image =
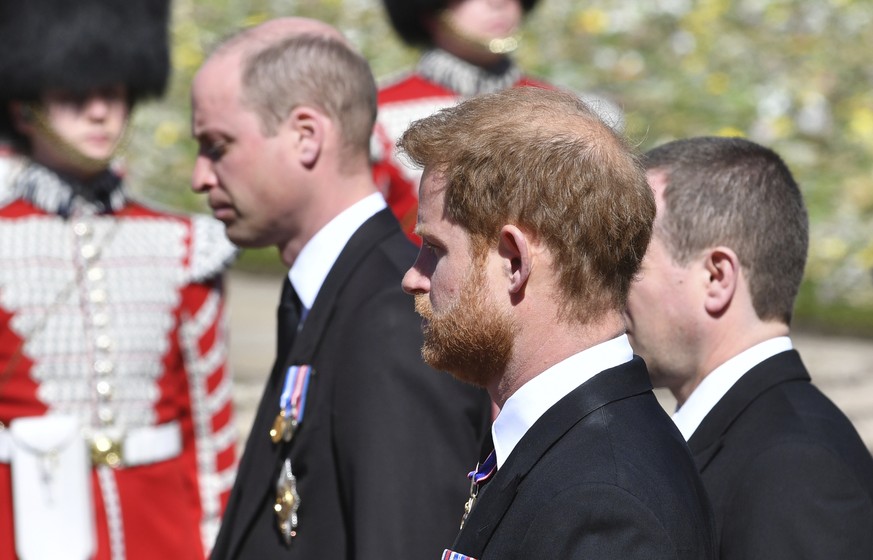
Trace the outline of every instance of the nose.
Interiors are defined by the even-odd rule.
[[[194,168],[192,174],[192,180],[191,187],[194,192],[199,193],[204,193],[217,186],[217,177],[215,173],[210,159],[202,155],[198,155],[195,161]]]
[[[109,106],[105,99],[97,97],[92,97],[87,102],[85,108],[85,113],[91,120],[100,121],[105,119],[109,113],[108,108]]]
[[[99,121],[107,118],[112,110],[113,104],[117,102],[116,98],[110,94],[98,93],[93,93],[84,100],[84,112],[90,119]]]
[[[419,254],[415,262],[407,271],[404,276],[401,284],[404,291],[411,295],[424,294],[429,292],[430,288],[430,280],[428,276],[422,273],[422,254],[423,250],[420,250]]]

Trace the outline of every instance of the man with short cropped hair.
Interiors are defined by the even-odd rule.
[[[283,17],[239,33],[219,47],[199,71],[193,84],[193,133],[200,145],[192,187],[205,195],[216,217],[224,222],[228,237],[242,247],[276,246],[288,272],[279,313],[277,358],[260,403],[212,559],[282,558],[312,560],[428,559],[436,557],[455,530],[466,490],[465,467],[481,448],[491,416],[487,394],[432,371],[420,359],[421,338],[413,305],[399,287],[403,272],[415,259],[415,251],[373,183],[369,162],[369,139],[376,113],[376,88],[368,64],[338,31],[320,21]]]
[[[638,282],[632,287],[626,313],[632,346],[646,361],[655,386],[668,387],[679,403],[673,418],[690,447],[715,509],[721,559],[873,559],[873,460],[847,417],[810,382],[810,377],[789,337],[789,327],[807,256],[808,222],[801,191],[781,158],[770,149],[740,138],[699,137],[671,142],[646,153],[645,163],[658,206],[653,236]]]

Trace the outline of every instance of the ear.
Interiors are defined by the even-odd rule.
[[[313,168],[321,155],[326,135],[327,117],[312,107],[304,106],[298,106],[292,110],[284,124],[293,136],[297,150],[297,155],[302,165],[308,168]]]
[[[34,117],[32,107],[26,103],[18,101],[11,101],[8,107],[12,123],[18,133],[30,137],[34,130]]]
[[[438,30],[440,23],[441,12],[439,10],[434,13],[419,16],[419,23],[427,32],[431,39]]]
[[[704,305],[707,312],[713,315],[721,315],[730,305],[739,286],[740,276],[740,262],[734,251],[726,247],[720,246],[708,250],[704,257],[704,267],[707,278],[704,299]]]
[[[498,253],[504,260],[509,279],[508,293],[515,295],[521,295],[528,281],[532,267],[532,250],[531,241],[525,233],[517,227],[512,225],[505,225],[500,229],[498,244]]]

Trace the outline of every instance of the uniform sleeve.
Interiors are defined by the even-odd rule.
[[[420,355],[421,342],[420,321],[413,311],[413,298],[395,289],[365,302],[356,314],[361,320],[348,325],[344,333],[345,340],[355,340],[343,357],[343,380],[337,383],[333,409],[335,429],[334,436],[344,507],[349,514],[352,549],[349,556],[358,560],[373,560],[385,558],[427,559],[436,558],[451,544],[457,534],[469,486],[466,474],[475,465],[490,422],[490,403],[484,391],[458,382],[446,373],[435,371],[424,364]]]
[[[227,329],[221,280],[208,283],[194,284],[187,287],[183,296],[183,319],[180,334],[190,396],[196,455],[198,488],[201,505],[201,533],[205,550],[209,551],[217,535],[221,518],[235,476],[237,460],[236,453],[237,433],[232,405],[232,378],[228,362]]]
[[[821,560],[838,558],[845,560],[873,558],[873,506],[868,495],[844,461],[822,446],[806,442],[787,442],[773,447],[758,455],[746,471],[741,474],[742,480],[736,489],[725,517],[721,536],[721,559],[777,560],[814,559]]]
[[[235,255],[235,249],[226,239],[221,224],[207,217],[196,217],[192,222],[192,251],[188,269],[190,283],[183,289],[180,340],[189,389],[196,456],[197,480],[201,509],[201,533],[204,549],[208,553],[215,540],[234,479],[237,465],[236,447],[238,435],[232,404],[232,378],[228,357],[226,301],[223,284],[223,271]]]

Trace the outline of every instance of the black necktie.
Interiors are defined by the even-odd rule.
[[[294,289],[290,281],[286,276],[283,286],[280,304],[277,311],[277,347],[276,351],[277,363],[284,363],[287,354],[290,350],[296,336],[300,319],[301,302]]]

